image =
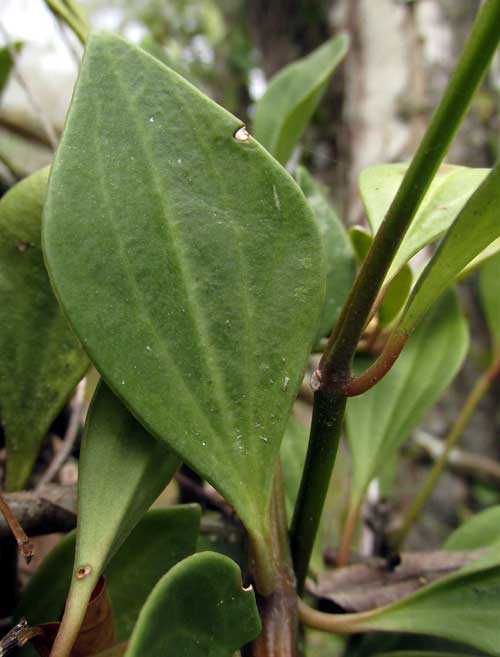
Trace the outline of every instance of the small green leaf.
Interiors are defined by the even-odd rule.
[[[493,352],[500,354],[500,255],[497,255],[484,264],[479,273],[479,287],[481,302],[486,319],[491,339]]]
[[[355,265],[353,251],[345,229],[336,212],[328,200],[325,192],[304,167],[299,167],[297,174],[297,180],[312,210],[319,227],[320,233],[322,237],[326,263],[326,290],[325,303],[320,323],[318,337],[324,337],[330,333],[339,315],[353,282],[355,273]]]
[[[412,268],[407,264],[404,264],[401,268],[389,282],[379,309],[378,316],[381,327],[387,326],[396,318],[406,302],[411,289],[413,278]]]
[[[88,360],[65,319],[54,295],[46,272],[41,249],[41,217],[47,189],[48,169],[42,169],[16,185],[0,200],[0,413],[8,450],[7,486],[9,490],[20,489],[25,485],[37,456],[43,439],[74,388],[88,367]]]
[[[445,165],[440,168],[425,197],[393,261],[388,277],[391,278],[408,260],[425,246],[441,236],[449,227],[468,199],[488,174],[489,169],[475,169],[449,165]],[[401,183],[407,168],[408,164],[385,164],[368,167],[360,174],[359,185],[361,195],[373,233],[377,232]]]
[[[500,505],[497,505],[476,514],[466,521],[449,536],[443,547],[445,550],[465,550],[489,547],[498,547],[500,544]]]
[[[256,638],[261,627],[253,590],[242,588],[240,569],[227,557],[215,553],[205,552],[189,557],[172,568],[158,583],[143,607],[132,635],[126,657],[163,657],[167,654],[171,657],[230,657],[243,645]]]
[[[149,55],[113,35],[97,34],[89,39],[62,141],[53,166],[44,223],[45,253],[55,287],[72,324],[105,380],[153,435],[167,442],[177,453],[226,497],[242,518],[264,563],[268,563],[266,541],[274,465],[290,410],[298,390],[315,335],[324,298],[324,266],[318,229],[301,191],[287,173],[257,142],[240,131],[241,122]]]
[[[156,498],[166,486],[179,464],[178,458],[162,441],[158,441],[147,432],[102,382],[97,389],[88,415],[85,434],[80,455],[79,470],[78,519],[75,562],[71,580],[71,586],[60,630],[54,646],[54,656],[68,654],[83,619],[89,599],[106,565]]]
[[[469,263],[489,245],[500,236],[500,225],[498,208],[500,204],[500,161],[491,171],[467,202],[447,232],[438,249],[428,264],[415,286],[398,325],[397,332],[401,334],[410,334],[431,305],[455,280]]]
[[[371,246],[373,239],[371,234],[363,228],[359,226],[352,226],[349,230],[349,236],[358,264],[361,264],[364,260]]]
[[[4,46],[0,48],[0,98],[3,91],[6,86],[13,68],[14,64],[12,57],[11,50],[10,46]],[[15,42],[12,46],[16,51],[20,50],[22,46],[22,42]]]
[[[466,644],[495,656],[500,655],[498,620],[500,612],[500,557],[497,551],[490,555],[480,559],[449,576],[430,584],[397,603],[367,613],[357,626],[361,629],[394,632],[399,631],[434,635]]]
[[[331,39],[304,58],[285,67],[270,81],[268,88],[256,106],[254,120],[254,135],[280,163],[286,164],[326,90],[330,78],[347,52],[349,41],[347,34],[342,33]]]
[[[107,587],[112,602],[118,640],[128,639],[144,602],[160,578],[174,565],[195,551],[199,528],[200,510],[197,504],[150,510],[139,522],[108,564],[105,570]],[[71,582],[74,561],[76,532],[71,532],[49,553],[24,590],[16,616],[27,618],[31,624],[40,624],[57,620],[61,614]]]
[[[352,488],[353,504],[361,501],[371,480],[379,474],[384,466],[422,420],[446,389],[460,367],[467,351],[468,343],[467,325],[461,311],[455,294],[449,290],[432,310],[411,338],[392,369],[377,385],[361,396],[350,398],[347,404],[347,435],[353,459],[353,477]]]

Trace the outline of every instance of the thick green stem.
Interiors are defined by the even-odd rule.
[[[500,0],[487,0],[480,10],[454,73],[428,129],[365,259],[320,363],[316,376],[319,389],[315,393],[312,425],[307,458],[291,529],[291,545],[299,592],[303,591],[305,579],[336,455],[346,401],[343,389],[351,380],[351,365],[360,337],[396,252],[442,161],[478,86],[486,72],[500,39]]]
[[[401,528],[393,535],[393,543],[396,550],[401,548],[411,529],[420,516],[441,475],[445,468],[450,454],[463,434],[480,401],[488,390],[493,380],[500,372],[500,359],[498,357],[476,382],[464,404],[445,441],[445,447],[440,457],[434,464],[428,476],[405,516]]]
[[[345,397],[319,390],[315,392],[311,433],[305,466],[291,528],[291,547],[297,581],[297,591],[302,594],[312,551],[337,452],[346,401]]]
[[[271,513],[271,544],[269,548],[268,559],[274,562],[276,575],[275,580],[275,587],[272,593],[267,596],[257,595],[258,604],[262,622],[262,632],[250,647],[250,657],[296,657],[298,648],[298,615],[297,598],[295,590],[295,579],[291,559],[288,535],[288,528],[280,464],[278,463],[275,474]]]

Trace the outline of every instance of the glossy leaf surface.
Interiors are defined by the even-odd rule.
[[[479,273],[479,287],[481,303],[487,323],[492,345],[492,350],[500,356],[500,255],[497,255],[484,264]]]
[[[199,528],[200,509],[195,504],[150,510],[139,522],[108,564],[105,570],[108,591],[112,602],[118,638],[124,640],[129,638],[140,610],[151,591],[162,576],[174,565],[195,551]],[[55,621],[61,613],[71,581],[74,559],[76,531],[68,535],[50,552],[32,578],[23,593],[16,617],[26,617],[32,625]]]
[[[85,434],[80,454],[79,467],[78,518],[76,552],[70,591],[59,635],[65,649],[53,654],[66,654],[71,642],[71,637],[76,635],[91,594],[106,565],[143,515],[166,486],[179,465],[178,457],[161,441],[155,439],[143,428],[105,384],[101,383],[97,389],[88,415]]]
[[[0,415],[5,434],[8,453],[7,487],[11,490],[20,489],[25,485],[39,451],[40,445],[48,430],[88,366],[88,360],[65,319],[54,295],[46,272],[41,249],[41,218],[47,190],[48,168],[35,173],[12,188],[0,201]]]
[[[500,204],[500,164],[498,162],[467,202],[442,241],[438,249],[420,277],[409,299],[398,327],[399,333],[410,333],[425,314],[430,306],[457,277],[466,266],[489,245],[500,236],[499,208]]]
[[[284,164],[288,161],[303,132],[326,90],[329,79],[347,52],[349,40],[345,33],[331,39],[304,58],[285,67],[271,80],[263,96],[256,105],[253,128],[255,138],[260,141],[277,160]]]
[[[235,651],[255,638],[260,633],[260,620],[253,591],[242,587],[240,570],[236,564],[227,557],[214,553],[206,552],[189,557],[175,566],[160,580],[144,605],[131,638],[126,657],[163,657],[167,654],[171,657],[232,657]]]
[[[254,139],[233,137],[242,123],[196,90],[190,84],[144,52],[111,35],[99,34],[90,37],[63,138],[53,166],[45,220],[45,248],[52,279],[69,317],[103,377],[152,434],[167,442],[185,461],[215,486],[234,506],[254,538],[264,548],[274,463],[292,403],[298,389],[317,328],[324,297],[324,272],[319,234],[311,213],[296,183]]]
[[[353,250],[345,229],[335,210],[329,201],[323,188],[308,172],[305,168],[300,167],[298,171],[297,180],[312,210],[316,220],[322,237],[326,264],[326,290],[325,303],[319,327],[318,337],[327,336],[331,331],[339,315],[353,282],[355,273],[355,266]]]
[[[448,538],[443,547],[448,550],[466,550],[487,547],[498,547],[500,544],[500,505],[496,505],[474,515],[454,531]]]
[[[435,306],[411,338],[393,367],[381,381],[365,394],[349,399],[346,412],[348,440],[353,460],[353,496],[358,503],[363,497],[369,483],[378,474],[394,453],[409,436],[444,392],[460,367],[468,348],[468,333],[466,323],[454,293],[448,291]],[[359,365],[364,368],[365,364],[360,360]]]
[[[488,174],[488,169],[475,169],[449,165],[445,165],[440,168],[425,197],[394,259],[389,274],[390,279],[400,268],[400,267],[425,246],[439,237],[447,230],[468,199]],[[407,168],[407,164],[384,164],[367,168],[360,174],[359,185],[361,195],[373,233],[376,233],[401,183]]]

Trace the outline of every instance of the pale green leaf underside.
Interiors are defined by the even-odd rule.
[[[353,461],[353,496],[357,501],[361,500],[371,480],[378,475],[383,467],[421,421],[443,393],[459,369],[467,351],[468,341],[467,326],[454,293],[449,290],[434,307],[408,342],[392,369],[380,382],[365,394],[349,399],[346,412],[347,434]],[[366,368],[366,363],[360,363],[362,369]]]
[[[142,605],[157,582],[172,566],[195,551],[199,529],[200,509],[195,505],[184,505],[148,511],[113,557],[105,570],[107,588],[111,598],[118,640],[125,640],[129,638]],[[16,613],[17,618],[25,616],[32,625],[56,621],[61,614],[70,585],[73,569],[76,532],[71,532],[51,551],[34,574],[22,595],[19,607]]]
[[[402,265],[425,246],[440,237],[448,228],[471,195],[488,174],[489,169],[476,169],[449,165],[445,165],[440,168],[408,230],[391,266],[388,276],[390,279],[400,269]],[[360,192],[373,233],[377,232],[401,183],[407,168],[408,164],[385,164],[369,167],[361,173],[359,181]]]
[[[61,634],[76,636],[92,592],[106,565],[154,501],[165,488],[180,463],[178,457],[163,442],[153,438],[102,381],[96,391],[88,415],[79,463],[78,518],[75,560],[70,591],[62,623]],[[87,577],[78,578],[80,568],[89,568]]]
[[[187,558],[172,568],[158,583],[143,607],[132,635],[126,657],[164,657],[167,653],[171,657],[232,657],[235,651],[255,638],[260,633],[260,621],[253,590],[242,588],[241,574],[237,565],[227,557],[215,553],[205,552]]]
[[[434,302],[448,286],[452,284],[468,264],[494,241],[500,237],[500,163],[497,164],[469,199],[447,232],[434,255],[421,275],[408,301],[399,324],[398,331],[410,333]]]
[[[304,167],[299,167],[297,174],[297,180],[306,198],[318,224],[323,243],[326,265],[326,289],[325,302],[319,328],[318,337],[322,338],[330,333],[339,315],[353,282],[355,273],[355,266],[353,250],[345,229],[336,212],[327,198],[325,192]]]
[[[10,490],[22,488],[27,481],[41,444],[50,426],[88,366],[88,360],[65,319],[54,295],[46,272],[41,249],[41,215],[47,191],[48,168],[33,174],[12,188],[0,201],[0,415],[6,438],[8,457],[7,485]]]
[[[297,185],[255,140],[239,142],[232,136],[242,123],[149,55],[114,36],[99,33],[90,38],[59,151],[54,162],[45,217],[45,248],[53,283],[70,320],[103,377],[152,434],[168,442],[182,458],[209,480],[235,507],[247,526],[256,534],[262,534],[270,496],[275,457],[316,331],[324,297],[324,270],[319,235],[313,218]]]
[[[484,264],[479,273],[479,287],[481,303],[486,319],[494,352],[500,353],[500,255],[497,255]],[[499,213],[499,222],[500,220],[500,211]]]
[[[261,142],[278,161],[284,164],[288,161],[306,126],[317,107],[325,91],[329,79],[347,52],[349,41],[347,34],[341,34],[331,39],[304,58],[289,65],[280,71],[270,82],[263,96],[256,105],[253,127],[254,137]]]

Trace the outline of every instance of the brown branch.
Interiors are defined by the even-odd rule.
[[[7,524],[17,543],[20,550],[24,557],[27,564],[31,562],[34,552],[33,546],[23,528],[17,518],[12,511],[7,501],[0,492],[0,510]]]

